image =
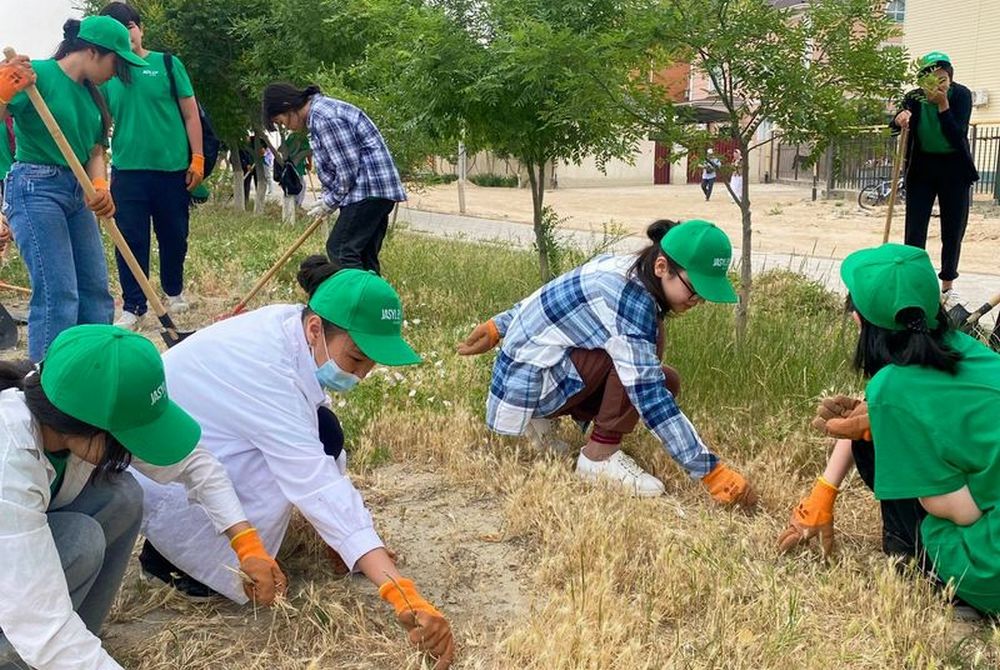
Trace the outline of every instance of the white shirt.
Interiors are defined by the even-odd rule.
[[[89,632],[73,608],[56,546],[48,524],[46,512],[65,506],[76,498],[90,479],[94,466],[71,455],[57,496],[53,500],[49,490],[57,474],[44,453],[40,430],[26,406],[22,392],[15,389],[0,391],[0,595],[0,629],[25,662],[39,670],[108,670],[121,668],[103,648],[99,639]],[[133,459],[133,466],[152,479],[164,482],[180,482],[192,498],[204,506],[218,529],[222,530],[247,519],[218,462],[205,450],[197,449],[187,459],[171,467],[156,467]]]
[[[256,527],[269,553],[277,554],[294,507],[298,509],[326,542],[352,567],[361,556],[383,545],[360,495],[332,458],[324,453],[318,434],[317,409],[330,401],[315,377],[316,364],[305,339],[301,305],[274,305],[220,322],[196,333],[163,355],[171,398],[193,415],[203,428],[201,445],[217,457],[229,475],[252,525]],[[163,486],[138,478],[145,491],[143,533],[168,560],[191,576],[238,603],[247,601],[234,570],[237,562],[227,542],[212,532],[204,512],[186,501],[175,486]]]

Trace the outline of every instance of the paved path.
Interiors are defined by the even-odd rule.
[[[399,212],[399,221],[406,222],[408,230],[442,237],[475,241],[500,241],[522,248],[530,248],[534,240],[532,226],[524,223],[480,218],[425,211],[402,207]],[[752,257],[754,273],[778,267],[791,270],[820,282],[829,289],[842,294],[847,292],[839,276],[840,259],[790,254],[754,253]],[[970,308],[978,307],[994,293],[1000,292],[1000,275],[965,273],[955,282],[963,303]],[[570,229],[563,229],[557,234],[583,249],[592,249],[602,242],[602,233]],[[628,253],[645,246],[647,240],[632,234],[614,246],[613,252]],[[983,323],[993,323],[993,316],[987,316]],[[738,247],[734,252],[734,258],[740,256]]]

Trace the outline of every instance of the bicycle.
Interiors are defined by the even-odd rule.
[[[891,179],[883,178],[877,182],[867,185],[859,192],[858,199],[859,206],[863,209],[870,210],[878,206],[887,204],[891,191]],[[897,202],[901,203],[905,202],[906,194],[906,189],[904,179],[900,177],[897,187]]]

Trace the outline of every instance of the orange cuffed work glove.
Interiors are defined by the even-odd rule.
[[[231,539],[231,546],[237,555],[242,572],[249,578],[243,582],[244,591],[250,599],[262,605],[269,606],[273,604],[277,596],[284,595],[287,587],[287,580],[274,558],[266,550],[256,529],[250,528],[239,533]]]
[[[714,500],[725,505],[737,505],[746,509],[752,508],[757,504],[758,496],[746,479],[720,462],[713,469],[709,474],[702,478],[702,482]]]
[[[116,210],[109,188],[109,184],[106,179],[99,177],[92,182],[96,192],[94,196],[86,199],[86,206],[100,218],[109,218],[113,216]]]
[[[500,340],[500,334],[494,321],[491,319],[486,322],[476,326],[464,342],[458,345],[458,353],[463,356],[478,355],[487,352],[496,347]]]
[[[26,89],[35,82],[36,76],[27,57],[20,56],[13,60],[0,63],[0,104],[6,105],[21,91]]]
[[[812,427],[821,432],[832,437],[871,441],[870,423],[866,403],[862,401],[842,395],[838,395],[831,398],[824,398],[818,407],[816,416],[811,423]]]
[[[789,525],[778,537],[778,551],[783,554],[800,545],[806,544],[814,537],[819,537],[823,557],[829,556],[832,552],[834,541],[833,508],[839,489],[827,481],[823,477],[819,477],[810,494],[799,502],[792,512]]]
[[[393,606],[398,620],[408,631],[409,640],[415,647],[437,659],[434,670],[444,670],[450,666],[453,660],[455,648],[454,638],[449,624],[443,615],[420,595],[412,581],[405,578],[400,578],[383,583],[379,590],[380,597]]]
[[[201,154],[193,153],[191,159],[190,164],[187,170],[186,179],[187,191],[193,191],[204,180],[205,164],[205,157]]]

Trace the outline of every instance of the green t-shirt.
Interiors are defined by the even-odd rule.
[[[115,125],[111,146],[113,167],[125,170],[181,171],[187,169],[189,162],[189,144],[185,126],[176,101],[172,95],[163,53],[150,51],[145,58],[149,66],[132,68],[132,82],[126,86],[117,77],[110,80],[102,88],[108,100]],[[192,97],[194,93],[189,77],[181,60],[173,55],[172,63],[178,96],[182,98]]]
[[[37,76],[37,87],[77,158],[85,165],[93,148],[103,141],[103,127],[99,108],[87,88],[68,77],[54,59],[32,61],[32,66]],[[48,165],[68,166],[46,127],[36,112],[26,93],[22,91],[13,97],[7,108],[13,117],[17,148],[15,157],[18,162]]]
[[[921,112],[917,130],[921,147],[925,153],[937,154],[952,153],[956,151],[942,131],[937,104],[921,100]],[[951,97],[952,88],[949,88],[947,95]]]
[[[6,125],[0,120],[0,180],[4,179],[8,173],[13,163],[14,159],[10,146],[8,131]]]
[[[61,486],[69,458],[69,452],[53,453],[46,451],[45,455],[55,470],[56,475],[50,485],[50,492],[52,497],[55,497]]]
[[[921,366],[888,366],[875,375],[866,388],[876,459],[875,493],[879,499],[917,498],[947,494],[967,485],[983,516],[974,524],[964,527],[928,514],[921,527],[921,537],[941,579],[955,579],[959,597],[987,612],[1000,612],[1000,480],[1000,355],[968,335],[953,333],[951,344],[965,355],[955,376]]]

